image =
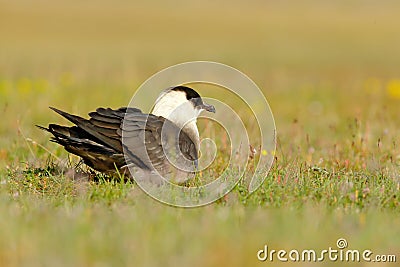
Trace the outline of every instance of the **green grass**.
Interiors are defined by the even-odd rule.
[[[395,254],[400,262],[400,153],[399,144],[400,64],[397,1],[338,1],[328,4],[312,1],[301,3],[250,3],[199,4],[188,2],[173,8],[164,3],[143,4],[122,2],[112,4],[102,0],[92,4],[16,1],[8,3],[0,1],[0,108],[2,112],[0,131],[0,266],[250,266],[265,265],[284,266],[291,263],[258,263],[256,254],[265,244],[274,249],[323,249],[334,247],[338,238],[346,238],[350,249],[370,249],[376,254]],[[55,144],[49,142],[49,135],[35,128],[34,124],[67,123],[47,108],[52,106],[78,114],[85,114],[100,106],[116,107],[127,105],[135,89],[152,74],[173,64],[192,60],[214,60],[230,65],[246,73],[261,87],[274,113],[278,140],[275,162],[264,183],[258,191],[249,196],[245,184],[240,183],[225,197],[203,208],[185,209],[164,205],[147,196],[134,182],[123,183],[95,173],[82,166],[74,171],[78,161]],[[351,266],[396,266],[396,263],[380,264],[355,263]],[[327,262],[316,266],[342,266],[340,262]],[[223,157],[214,166],[221,169],[226,163]],[[208,127],[204,134],[213,134]]]

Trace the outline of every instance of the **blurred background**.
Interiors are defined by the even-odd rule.
[[[337,124],[342,120],[359,116],[374,116],[373,109],[390,108],[398,105],[400,98],[400,33],[399,3],[395,1],[304,1],[300,3],[291,1],[221,1],[217,3],[213,1],[152,1],[142,2],[120,1],[0,1],[0,107],[5,115],[0,126],[0,135],[6,139],[17,132],[18,124],[29,135],[36,137],[37,130],[30,127],[37,123],[42,124],[55,119],[46,108],[51,105],[74,112],[87,112],[98,106],[126,106],[133,93],[140,84],[151,75],[164,68],[181,62],[197,60],[210,60],[230,65],[249,75],[265,93],[275,116],[278,130],[285,131],[293,121],[300,121],[309,131],[312,136],[329,125]]]
[[[247,74],[263,91],[274,114],[278,135],[277,163],[285,168],[288,161],[319,167],[337,164],[351,171],[358,168],[376,169],[387,163],[400,165],[399,137],[400,73],[400,2],[395,0],[281,1],[98,1],[0,0],[0,167],[20,166],[22,162],[35,162],[35,153],[47,154],[42,150],[31,151],[31,140],[39,143],[58,155],[65,151],[48,142],[49,136],[35,128],[35,124],[46,125],[50,122],[66,122],[48,109],[49,105],[77,114],[85,114],[100,106],[120,107],[128,104],[135,90],[149,77],[162,69],[178,63],[196,60],[209,60],[227,64]],[[185,251],[187,242],[197,239],[206,243],[195,242],[191,248],[194,254],[175,255],[169,263],[189,263],[194,257],[199,260],[197,264],[243,266],[250,262],[256,263],[255,252],[268,241],[274,242],[275,248],[299,248],[308,239],[307,245],[326,248],[335,244],[338,232],[345,233],[352,245],[363,248],[372,243],[382,252],[395,253],[399,245],[391,231],[399,225],[398,217],[377,213],[364,216],[356,211],[347,217],[348,209],[335,210],[324,217],[325,210],[311,207],[300,216],[303,224],[295,223],[299,218],[296,214],[283,211],[252,210],[240,205],[231,211],[220,206],[188,211],[195,219],[191,221],[181,220],[186,211],[163,208],[145,198],[136,206],[119,204],[112,216],[105,210],[77,208],[72,212],[57,211],[56,218],[45,212],[47,203],[35,202],[34,216],[43,217],[52,228],[42,240],[41,223],[35,225],[35,232],[25,227],[26,239],[18,226],[13,228],[23,241],[21,250],[34,258],[37,240],[66,253],[68,260],[77,254],[73,247],[52,241],[52,237],[60,233],[68,241],[70,237],[69,227],[58,229],[57,219],[68,222],[73,227],[77,243],[93,249],[92,253],[81,252],[78,257],[88,264],[116,253],[128,260],[129,256],[123,251],[135,251],[143,247],[158,247],[160,258],[154,257],[150,250],[139,254],[138,259],[145,263],[160,263],[173,252]],[[21,219],[20,224],[24,226],[30,215],[21,216],[7,205],[5,209]],[[84,235],[94,222],[98,225],[88,240]],[[138,238],[135,244],[129,242],[131,229],[135,229]],[[97,242],[106,231],[105,240],[112,240],[115,250],[111,250],[108,242]],[[300,196],[289,206],[293,208],[303,202]],[[115,218],[122,224],[108,232]],[[175,223],[180,224],[180,236],[176,238]],[[377,236],[377,229],[387,228],[385,234]],[[150,220],[154,228],[149,228],[143,218]],[[322,218],[314,219],[315,214],[322,214]],[[140,205],[151,208],[136,209]],[[165,220],[159,222],[160,213]],[[14,235],[9,235],[9,240],[14,240]],[[166,239],[157,239],[164,234]],[[198,222],[201,226],[193,230]]]
[[[291,1],[223,1],[216,3],[212,1],[174,1],[170,2],[160,1],[135,2],[127,1],[4,1],[0,0],[0,108],[4,113],[0,127],[0,158],[10,160],[9,150],[18,146],[15,136],[21,134],[42,143],[48,139],[32,125],[63,121],[47,109],[49,105],[72,112],[84,114],[100,106],[118,107],[127,105],[137,87],[150,76],[164,68],[181,62],[197,60],[210,60],[230,65],[247,74],[263,91],[273,111],[281,143],[290,145],[293,151],[299,147],[305,151],[322,151],[348,136],[349,125],[353,120],[363,121],[363,127],[369,124],[367,139],[375,144],[379,138],[395,131],[399,121],[397,114],[400,97],[400,19],[398,15],[400,4],[396,1],[304,1],[300,3]],[[312,155],[310,160],[319,159],[319,155]],[[295,147],[290,140],[298,141]]]

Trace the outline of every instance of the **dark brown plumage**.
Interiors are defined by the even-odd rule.
[[[112,109],[108,108],[99,108],[94,112],[89,113],[90,119],[85,119],[62,111],[55,108],[50,108],[76,125],[69,127],[51,124],[47,128],[39,126],[38,127],[53,134],[52,141],[64,146],[67,151],[82,158],[85,164],[100,172],[111,173],[119,170],[125,172],[127,165],[131,164],[145,171],[157,171],[164,175],[171,173],[174,168],[168,161],[168,151],[174,150],[173,145],[177,146],[175,151],[181,152],[181,158],[176,159],[179,167],[183,168],[185,172],[193,172],[198,155],[196,147],[194,143],[185,132],[180,130],[176,125],[163,117],[142,113],[139,109],[129,108]]]
[[[196,120],[202,111],[216,112],[214,106],[203,102],[199,94],[194,90],[185,86],[178,86],[169,88],[161,92],[155,103],[152,114],[145,114],[135,108],[121,108],[116,110],[109,108],[99,108],[94,112],[89,113],[89,120],[54,108],[50,108],[76,125],[69,127],[51,124],[47,128],[39,126],[38,127],[49,132],[54,136],[50,140],[65,147],[67,151],[82,158],[85,164],[100,172],[111,173],[118,170],[126,174],[134,173],[135,179],[140,172],[140,179],[147,179],[147,177],[156,177],[182,183],[191,177],[197,166],[198,152],[200,141]]]

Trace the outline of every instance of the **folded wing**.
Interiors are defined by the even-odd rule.
[[[50,108],[76,125],[70,127],[62,126],[55,124],[51,124],[46,128],[39,126],[38,127],[53,134],[52,141],[62,145],[69,152],[82,158],[84,163],[96,170],[107,173],[132,165],[141,169],[150,171],[155,170],[163,172],[170,171],[168,152],[172,147],[169,137],[173,138],[179,149],[178,166],[188,172],[195,170],[193,163],[197,160],[198,153],[192,140],[173,123],[162,117],[142,113],[139,109],[124,107],[116,110],[109,108],[99,108],[94,112],[89,113],[90,120],[52,108]]]

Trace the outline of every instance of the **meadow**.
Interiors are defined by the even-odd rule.
[[[151,1],[147,3],[97,1],[93,2],[11,1],[0,0],[0,202],[0,266],[284,266],[293,264],[299,266],[397,266],[400,259],[400,116],[400,32],[399,3],[395,1],[336,1],[326,2],[252,1],[248,3],[237,1],[213,3]],[[209,60],[227,64],[247,74],[263,91],[274,115],[277,132],[277,147],[274,163],[262,187],[251,195],[242,183],[221,200],[201,208],[186,209],[170,207],[154,200],[141,191],[134,182],[123,183],[98,175],[99,181],[95,182],[72,171],[78,161],[49,140],[49,135],[36,128],[34,124],[67,123],[47,107],[53,106],[72,113],[84,115],[100,106],[117,108],[128,104],[135,90],[149,77],[162,69],[178,63],[195,60]],[[335,247],[338,238],[346,238],[349,249],[371,250],[376,254],[397,255],[397,263],[359,262],[354,263],[332,262],[302,263],[258,261],[256,252],[268,245],[271,249],[311,249],[320,250]]]

